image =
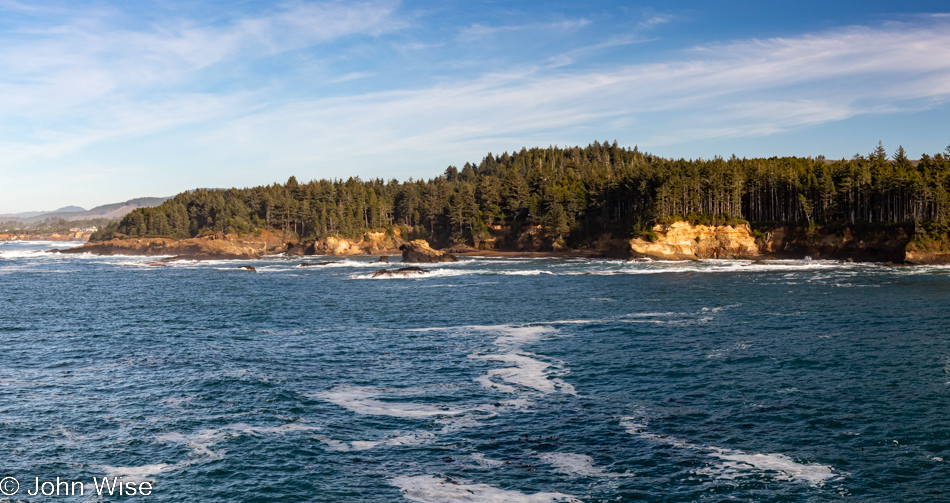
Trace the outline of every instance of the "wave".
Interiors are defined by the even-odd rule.
[[[419,476],[399,476],[391,479],[390,483],[401,490],[404,497],[410,501],[421,503],[448,503],[455,502],[478,503],[550,503],[562,501],[576,502],[575,497],[562,493],[542,492],[531,494],[527,494],[511,490],[505,490],[491,485],[457,482],[453,480],[429,475]]]

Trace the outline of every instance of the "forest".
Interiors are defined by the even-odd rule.
[[[356,237],[368,230],[400,228],[408,237],[421,237],[440,244],[463,243],[476,244],[487,237],[490,230],[505,227],[517,234],[533,225],[548,242],[579,248],[606,233],[619,237],[642,235],[656,222],[684,219],[699,223],[801,224],[805,226],[898,224],[945,234],[950,222],[950,145],[944,152],[911,161],[902,146],[889,155],[880,141],[870,154],[839,160],[800,157],[684,159],[663,158],[612,143],[596,141],[586,147],[521,149],[518,153],[487,154],[480,162],[448,167],[443,173],[428,180],[324,179],[300,183],[292,176],[286,183],[240,189],[202,189],[181,193],[159,206],[138,209],[92,235],[94,241],[120,237],[168,237],[180,239],[218,233],[245,234],[268,228],[290,231],[305,239],[329,236]]]

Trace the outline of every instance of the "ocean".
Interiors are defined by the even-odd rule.
[[[150,258],[43,254],[59,244],[0,242],[0,492],[0,501],[414,502],[821,501],[948,501],[950,491],[950,267],[904,267],[812,261],[631,262],[556,258],[463,258],[460,262],[424,266],[432,272],[415,277],[371,278],[375,269],[400,266],[370,263],[375,257],[269,258],[245,262],[176,262],[152,268]],[[299,267],[315,260],[336,261],[326,266]]]

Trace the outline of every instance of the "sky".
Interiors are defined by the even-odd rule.
[[[607,141],[672,158],[803,156],[849,157],[870,152],[880,140],[891,153],[901,144],[914,157],[941,152],[950,144],[950,6],[946,1],[675,0],[657,1],[354,1],[84,1],[0,0],[0,213],[57,209],[65,205],[93,206],[147,196],[167,196],[198,187],[245,187],[285,181],[291,174],[301,181],[323,178],[432,178],[452,166],[527,147],[570,146]]]

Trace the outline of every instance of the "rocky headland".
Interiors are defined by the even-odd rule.
[[[66,249],[50,250],[54,252],[72,254],[79,253],[88,253],[98,255],[121,255],[170,256],[174,259],[192,260],[257,259],[263,256],[286,252],[287,246],[284,234],[265,231],[257,235],[215,235],[179,240],[164,238],[137,238],[115,239],[97,242],[88,242],[81,246]]]
[[[401,254],[403,263],[432,263],[458,261],[457,256],[571,256],[628,259],[646,258],[658,260],[745,259],[796,259],[804,258],[918,264],[950,263],[950,251],[940,243],[922,246],[914,242],[912,234],[899,227],[869,230],[844,226],[836,228],[813,228],[791,225],[752,228],[749,224],[721,225],[698,225],[683,221],[653,225],[648,233],[631,239],[618,239],[606,235],[585,248],[578,249],[545,247],[539,244],[524,246],[532,240],[522,238],[538,231],[529,228],[515,246],[509,246],[512,240],[501,231],[501,238],[481,241],[475,246],[463,244],[437,249],[422,239],[404,241],[399,232],[367,232],[355,239],[332,236],[313,241],[300,241],[295,234],[268,231],[247,235],[220,234],[180,240],[164,238],[129,238],[87,243],[78,247],[54,251],[62,253],[89,253],[103,255],[169,256],[168,260],[257,259],[267,255],[284,254],[290,256],[330,255],[337,256]]]

